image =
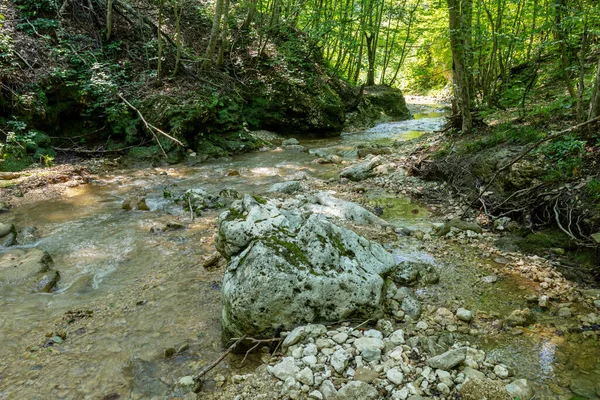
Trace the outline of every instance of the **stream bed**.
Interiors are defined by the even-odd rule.
[[[209,211],[192,220],[186,208],[171,201],[187,189],[200,187],[212,194],[227,189],[242,193],[265,194],[273,183],[302,178],[326,180],[339,177],[340,165],[314,163],[316,158],[334,154],[348,161],[356,158],[360,144],[387,146],[441,128],[444,110],[435,105],[421,106],[414,120],[382,124],[366,131],[346,134],[336,138],[300,140],[309,152],[289,152],[280,148],[192,165],[115,171],[90,183],[68,189],[62,198],[25,204],[0,215],[0,222],[12,222],[19,228],[36,226],[40,239],[23,247],[39,247],[49,252],[61,277],[56,292],[33,294],[19,286],[0,285],[0,331],[2,335],[2,356],[0,360],[0,399],[65,399],[170,398],[173,387],[180,377],[194,375],[221,355],[220,326],[220,290],[223,268],[202,269],[202,261],[214,252],[213,239],[219,210]],[[514,368],[518,376],[533,380],[539,399],[600,398],[600,346],[596,340],[565,332],[557,335],[561,319],[534,309],[543,325],[535,329],[478,337],[477,342],[490,356]],[[436,254],[416,242],[400,240],[393,250],[400,258],[435,262],[441,275],[440,283],[418,293],[431,306],[457,302],[474,310],[504,314],[527,305],[523,299],[532,289],[515,277],[504,277],[493,285],[482,287],[480,266],[491,262],[480,250],[447,244]],[[426,205],[383,191],[366,193],[365,203],[382,209],[381,217],[395,225],[426,230],[436,218]],[[234,357],[217,368],[217,374],[209,380],[208,390],[217,390],[230,369],[238,370],[239,360]],[[145,196],[149,211],[123,210],[123,201],[136,193]],[[175,222],[187,228],[169,230],[155,229]],[[245,368],[250,371],[256,361],[251,361]],[[53,340],[60,332],[61,340]]]

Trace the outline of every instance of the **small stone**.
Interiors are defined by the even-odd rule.
[[[330,362],[335,371],[341,374],[346,368],[349,360],[350,360],[351,356],[349,353],[342,349],[339,349],[334,352],[331,358]]]
[[[405,343],[404,332],[404,331],[400,329],[393,332],[389,337],[390,340],[393,344],[398,345],[403,344]]]
[[[464,308],[460,308],[456,311],[456,315],[458,319],[465,322],[470,322],[473,318],[473,312]]]
[[[563,307],[565,308],[560,308],[558,312],[558,316],[562,318],[570,318],[572,315],[572,313],[569,307]]]
[[[374,348],[372,349],[367,349],[360,353],[362,357],[365,361],[370,362],[377,361],[381,359],[381,350]]]
[[[305,367],[305,368],[298,372],[295,377],[298,381],[306,385],[312,386],[314,383],[314,375],[312,371],[309,367]]]
[[[337,395],[337,391],[334,385],[333,384],[330,380],[324,380],[321,384],[319,388],[319,390],[322,394],[324,399],[327,400],[332,400]]]
[[[285,338],[282,344],[283,347],[288,347],[293,345],[297,343],[302,339],[304,338],[305,332],[305,328],[304,326],[300,326],[291,331]]]
[[[472,379],[485,380],[485,374],[471,367],[465,367],[462,372],[468,379]]]
[[[382,340],[383,339],[383,335],[380,331],[371,329],[364,332],[364,336],[378,339]]]
[[[351,381],[345,385],[339,390],[335,399],[338,400],[374,400],[378,398],[378,393],[376,389],[370,385],[366,383],[359,381]]]
[[[494,372],[499,378],[504,379],[508,378],[510,375],[508,367],[502,364],[499,364],[494,367]]]
[[[518,379],[507,385],[505,387],[506,390],[512,398],[518,398],[521,400],[530,400],[534,396],[534,392],[531,386],[527,380],[523,379]]]
[[[289,377],[294,377],[298,372],[298,368],[295,363],[295,359],[292,357],[284,357],[281,362],[275,365],[276,366],[271,366],[267,367],[267,371],[274,376],[283,381],[284,381]]]
[[[370,337],[363,337],[355,340],[354,345],[359,352],[361,352],[367,349],[382,349],[386,346],[382,339]]]
[[[310,393],[309,392],[308,398],[311,399],[319,400],[323,400],[324,396],[317,390],[315,390]]]
[[[194,377],[190,376],[185,376],[181,378],[178,380],[179,385],[187,387],[193,386],[195,385],[195,381]]]
[[[415,329],[419,331],[422,331],[428,329],[429,326],[428,326],[427,322],[423,321],[419,321],[416,325]]]
[[[445,395],[449,395],[450,393],[450,389],[448,385],[442,382],[439,382],[436,387],[439,392]]]
[[[594,300],[594,302],[593,303],[596,308],[600,310],[600,300]]]
[[[331,339],[335,342],[339,344],[343,344],[348,338],[348,334],[344,332],[340,332],[332,337]]]
[[[538,302],[539,307],[543,308],[547,308],[548,307],[549,297],[545,295],[543,295],[539,297]]]
[[[481,279],[484,283],[488,283],[489,284],[497,282],[498,278],[496,275],[491,275],[481,278]]]
[[[302,353],[302,354],[304,357],[309,356],[315,356],[318,354],[318,350],[316,345],[314,343],[310,343],[308,344],[307,344]]]
[[[403,357],[402,359],[403,349],[400,347],[398,347],[394,349],[389,355],[390,358],[395,360],[398,361],[402,361]]]
[[[317,357],[312,355],[311,356],[307,356],[302,358],[303,363],[306,365],[311,367],[316,365],[317,363]]]
[[[403,381],[404,380],[404,376],[402,372],[400,372],[397,368],[393,368],[389,370],[388,370],[386,374],[387,379],[391,382],[396,385],[400,385]]]
[[[372,370],[365,368],[356,368],[354,376],[354,380],[361,381],[367,383],[371,383],[380,376],[378,373]]]
[[[449,370],[456,366],[462,362],[466,359],[467,351],[467,347],[462,347],[462,348],[450,350],[442,354],[429,359],[426,363],[431,367],[437,369],[445,370]]]

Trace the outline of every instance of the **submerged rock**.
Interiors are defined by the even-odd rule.
[[[199,217],[204,209],[214,209],[223,207],[223,204],[219,196],[209,194],[204,190],[200,188],[190,189],[186,191],[180,200],[182,204],[183,208],[189,211],[191,209]]]
[[[59,278],[58,272],[50,271],[53,261],[49,254],[43,250],[34,248],[28,249],[16,249],[0,255],[0,284],[5,284],[16,285],[23,284],[30,285],[35,291],[50,292],[56,284]],[[47,275],[41,276],[45,273]]]
[[[509,393],[510,397],[514,399],[517,398],[521,400],[530,400],[535,394],[533,389],[529,383],[526,379],[518,379],[505,386],[506,391]]]
[[[280,329],[289,329],[301,324],[314,321],[338,321],[351,316],[358,318],[375,318],[382,315],[384,281],[383,276],[391,272],[396,265],[395,258],[380,245],[370,241],[345,228],[337,226],[319,214],[307,214],[277,208],[271,203],[262,204],[250,196],[246,196],[218,218],[219,230],[215,246],[229,261],[223,281],[223,314],[222,319],[224,338],[249,334],[255,337],[274,335]]]
[[[8,247],[16,245],[16,241],[17,233],[14,224],[0,223],[0,247]]]

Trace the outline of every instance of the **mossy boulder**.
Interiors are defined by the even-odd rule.
[[[222,324],[224,340],[246,334],[256,337],[273,337],[280,329],[289,330],[298,325],[314,322],[337,321],[352,317],[361,318],[376,318],[383,314],[384,290],[384,277],[397,266],[394,257],[381,246],[329,221],[323,215],[279,208],[269,201],[264,204],[248,195],[233,205],[232,209],[221,214],[218,221],[219,229],[216,242],[217,250],[229,260],[222,286],[223,305]]]
[[[350,131],[363,129],[371,127],[379,123],[411,119],[412,115],[408,109],[404,98],[402,92],[398,89],[382,85],[364,87],[362,97],[354,109],[346,114],[345,129]]]

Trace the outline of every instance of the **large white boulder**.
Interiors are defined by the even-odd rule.
[[[382,315],[384,295],[384,276],[390,273],[396,266],[395,258],[380,245],[329,221],[324,215],[280,209],[270,202],[264,203],[248,195],[219,217],[219,231],[215,246],[229,261],[222,286],[223,306],[222,326],[225,339],[246,334],[256,337],[275,336],[279,330],[289,330],[298,325],[321,321],[338,321],[349,317],[376,318]]]

